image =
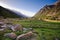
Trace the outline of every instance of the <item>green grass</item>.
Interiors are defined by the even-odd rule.
[[[37,32],[38,32],[38,39],[43,40],[43,39],[48,40],[53,40],[54,37],[59,37],[60,39],[60,31],[58,30],[51,29],[39,28],[35,28],[37,29],[33,29]]]
[[[54,40],[55,36],[56,37],[60,38],[60,23],[55,22],[57,23],[53,22],[48,22],[37,20],[28,20],[30,21],[24,20],[26,21],[21,20],[19,21],[14,21],[14,23],[16,23],[20,24],[24,27],[32,27],[38,34],[37,40]]]
[[[15,20],[13,21],[14,24],[21,24],[23,27],[29,28],[32,27],[38,33],[37,40],[54,40],[55,37],[57,37],[60,38],[60,23],[54,23],[54,22],[46,22],[41,20],[18,20],[18,21],[15,21]],[[0,34],[1,36],[0,36],[0,40],[4,40],[5,39],[5,40],[12,40],[12,39],[6,38],[2,36],[5,33],[13,32],[11,30],[6,30],[5,32],[0,32]],[[22,34],[21,32],[18,31],[13,33],[15,33],[18,35]],[[2,35],[1,34],[2,34]]]
[[[60,28],[60,23],[48,22],[37,20],[32,20],[26,21],[28,20],[22,21],[24,20],[20,21],[22,20],[18,21],[14,21],[14,23],[16,23],[20,24],[25,27],[39,27],[50,28]]]
[[[13,32],[12,30],[7,30],[3,31],[0,31],[0,40],[15,40],[8,37],[4,37],[4,34],[7,33],[11,33],[12,32],[16,34],[17,36],[22,34],[22,32],[21,31],[17,31]]]

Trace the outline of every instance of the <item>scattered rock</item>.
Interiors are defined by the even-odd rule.
[[[0,26],[4,25],[4,22],[0,22]]]
[[[7,28],[13,30],[11,31],[15,31],[14,26],[12,25],[7,25]]]
[[[5,29],[9,29],[13,31],[22,31],[23,29],[21,25],[19,24],[15,24],[17,25],[10,23],[8,23],[0,22],[0,31],[1,31]]]
[[[7,33],[3,36],[13,39],[14,39],[18,36],[14,33]]]
[[[15,24],[17,25],[13,25],[15,26],[11,28],[14,29],[16,31],[22,31],[23,29],[21,25],[19,24]]]
[[[0,31],[4,31],[6,27],[7,26],[3,23],[5,22],[0,22]]]
[[[4,31],[4,29],[0,29],[0,31]]]
[[[0,24],[4,24],[4,22],[0,22]]]
[[[23,32],[26,32],[28,29],[27,28],[23,28]]]
[[[24,28],[19,24],[15,24],[17,25],[10,23],[8,23],[0,22],[0,31],[2,31],[2,33],[5,29],[9,29],[13,31],[26,31],[24,32],[31,31],[27,33],[26,34],[22,34],[18,36],[14,33],[12,32],[13,33],[8,33],[4,34],[4,37],[7,37],[12,39],[21,40],[34,40],[31,38],[34,38],[34,33],[32,31],[34,29],[30,28]]]
[[[5,24],[0,27],[5,28],[8,26]]]
[[[12,24],[10,28],[14,31],[22,31],[23,29],[21,25],[17,24],[13,26]]]
[[[33,28],[23,28],[23,32],[32,31],[33,31]]]
[[[20,35],[15,39],[18,40],[25,40],[23,39],[28,40],[29,40],[34,37],[34,33],[31,31],[25,34]]]
[[[14,25],[12,24],[7,24],[7,27],[13,31],[22,31],[23,29],[21,25],[19,24]]]

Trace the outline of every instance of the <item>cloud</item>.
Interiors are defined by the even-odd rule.
[[[34,13],[26,10],[19,9],[15,8],[14,10],[15,10],[29,17],[30,17],[34,16]]]
[[[4,3],[8,1],[9,0],[0,0],[0,2],[3,2]]]
[[[1,1],[7,1],[5,0],[0,0]]]
[[[0,1],[0,6],[3,6],[5,8],[12,8],[10,6],[1,2]]]
[[[7,0],[0,0],[0,2],[5,2]]]
[[[35,15],[34,13],[29,11],[16,8],[10,6],[6,4],[0,2],[0,6],[4,6],[2,7],[7,8],[11,10],[15,10],[20,13],[24,14],[26,16],[31,17]]]

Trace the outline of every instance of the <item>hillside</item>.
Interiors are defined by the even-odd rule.
[[[15,14],[19,12],[12,10],[5,8],[1,6],[0,7],[0,17],[9,18],[23,18],[23,16],[20,12],[20,14],[21,15]]]
[[[34,16],[36,19],[40,19],[45,20],[43,19],[54,20],[60,20],[60,1],[57,2],[51,5],[47,5],[42,8],[42,9],[38,11],[36,15]]]

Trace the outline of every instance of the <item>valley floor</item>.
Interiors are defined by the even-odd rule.
[[[33,28],[34,31],[35,31],[36,34],[37,34],[37,40],[60,40],[60,22],[57,22],[55,23],[55,22],[47,22],[47,21],[42,21],[42,20],[27,20],[27,19],[18,20],[20,19],[16,20],[15,18],[14,20],[11,20],[11,22],[13,22],[14,24],[21,24],[23,27],[25,27],[25,28]],[[13,39],[5,38],[2,36],[3,34],[0,32],[0,34],[1,36],[0,36],[0,39],[4,40],[5,39],[5,40],[12,40]],[[21,32],[15,32],[16,34],[20,34]],[[5,33],[7,32],[8,33],[8,32],[12,32],[8,30]],[[2,34],[2,35],[1,35]]]
[[[18,23],[24,26],[25,27],[29,28],[30,27],[31,27],[36,31],[38,35],[37,40],[60,40],[60,22],[50,22],[39,20],[27,20],[29,21],[25,20],[24,21],[22,20],[18,21],[14,21],[14,23]]]

